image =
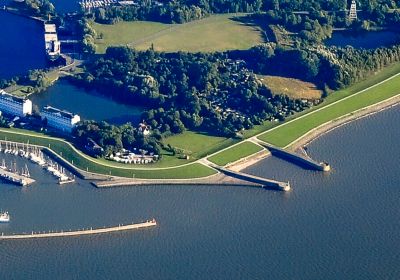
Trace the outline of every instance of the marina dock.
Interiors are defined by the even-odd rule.
[[[0,240],[21,239],[45,238],[56,237],[66,237],[86,235],[100,234],[116,232],[144,228],[152,227],[158,225],[155,219],[141,223],[125,225],[120,225],[113,227],[92,229],[88,229],[73,231],[47,232],[39,232],[37,233],[33,232],[29,234],[24,234],[6,235],[2,234],[0,237]]]
[[[20,186],[26,186],[30,185],[35,182],[35,180],[31,178],[17,174],[19,173],[9,171],[2,168],[0,168],[0,178],[9,182],[16,184]]]

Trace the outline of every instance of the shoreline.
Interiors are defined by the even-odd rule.
[[[316,127],[283,148],[288,149],[293,151],[303,146],[307,146],[314,141],[337,128],[358,120],[375,114],[394,107],[400,104],[400,93],[390,98],[355,111],[320,125]]]
[[[301,147],[308,145],[314,141],[337,128],[368,116],[378,113],[396,106],[400,104],[400,93],[390,98],[368,106],[352,112],[322,124],[314,128],[303,135],[283,148],[293,151],[295,151]],[[249,156],[245,158],[239,160],[226,167],[231,170],[240,171],[253,165],[271,156],[270,152],[262,151],[255,154]],[[264,155],[260,155],[261,152],[264,152]]]

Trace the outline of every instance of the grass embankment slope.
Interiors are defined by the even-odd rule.
[[[98,160],[85,155],[72,147],[72,145],[66,142],[61,139],[48,137],[41,134],[17,129],[0,129],[0,138],[5,140],[26,143],[48,147],[56,153],[80,169],[102,174],[132,178],[132,177],[150,179],[181,179],[205,177],[216,173],[215,171],[203,165],[196,163],[192,163],[184,166],[172,168],[159,169],[148,167],[128,166],[128,165],[117,167],[111,162],[107,164]]]
[[[122,22],[112,25],[92,24],[98,35],[102,33],[103,39],[97,39],[96,43],[98,47],[97,52],[104,53],[107,47],[113,45],[128,45],[136,49],[145,50],[149,48],[153,45],[155,50],[169,52],[183,51],[194,52],[207,52],[240,49],[247,49],[263,42],[262,33],[261,29],[257,26],[240,21],[245,19],[243,14],[224,14],[220,15],[214,15],[200,20],[182,24],[166,24],[154,22],[141,21],[127,22]]]

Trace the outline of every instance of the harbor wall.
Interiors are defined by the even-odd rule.
[[[205,178],[193,179],[131,179],[110,177],[108,180],[93,181],[91,182],[95,187],[100,188],[120,187],[127,186],[133,187],[146,186],[167,186],[187,186],[191,185],[202,186],[232,186],[255,187],[261,187],[261,185],[247,181],[231,177],[221,173],[218,173]]]
[[[290,183],[288,182],[283,182],[264,178],[236,171],[229,170],[229,169],[219,167],[218,170],[228,176],[253,183],[258,184],[262,187],[272,189],[283,191],[289,191],[290,189]]]
[[[280,158],[285,159],[289,161],[304,167],[319,171],[326,171],[324,172],[330,171],[330,166],[328,163],[322,162],[318,162],[308,157],[286,150],[276,147],[269,145],[264,145],[265,147],[271,151],[272,155],[276,156]]]

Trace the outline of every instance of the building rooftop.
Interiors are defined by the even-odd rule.
[[[0,96],[4,99],[8,99],[8,100],[17,102],[22,104],[26,99],[24,98],[15,96],[10,94],[3,90],[0,90]]]
[[[44,25],[45,31],[45,33],[56,33],[56,25],[54,24],[46,24]]]
[[[46,32],[45,37],[45,42],[56,41],[58,40],[58,38],[57,34],[47,34]]]
[[[52,114],[57,114],[62,117],[64,117],[70,119],[75,118],[73,117],[77,116],[77,115],[70,112],[49,106],[45,106],[43,110],[45,112]]]

